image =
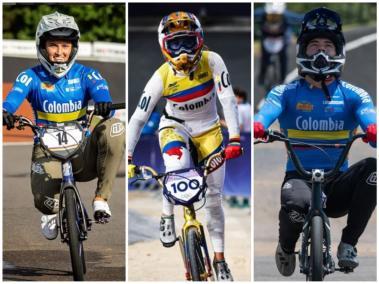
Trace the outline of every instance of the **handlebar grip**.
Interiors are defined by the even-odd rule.
[[[112,104],[111,109],[114,110],[121,109],[125,109],[126,107],[126,103],[114,103],[116,104]]]

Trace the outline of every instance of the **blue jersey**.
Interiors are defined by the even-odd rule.
[[[20,73],[7,97],[3,103],[3,109],[11,113],[15,112],[26,98],[30,103],[34,112],[36,123],[42,123],[61,122],[79,120],[84,118],[89,100],[96,102],[111,102],[111,99],[107,82],[96,70],[84,66],[76,62],[63,78],[57,78],[52,75],[41,65],[36,66]]]
[[[376,112],[371,98],[367,92],[362,89],[341,80],[336,80],[327,87],[331,96],[330,100],[326,99],[324,92],[320,89],[313,87],[302,78],[286,85],[281,85],[273,88],[267,96],[263,106],[254,118],[256,122],[261,122],[266,129],[277,119],[279,120],[281,131],[289,138],[294,141],[322,144],[331,143],[346,143],[353,134],[359,125],[365,131],[368,125],[376,123]],[[309,170],[313,168],[330,169],[334,167],[343,148],[323,148],[324,152],[314,148],[308,147],[295,147],[295,150],[304,168]],[[291,171],[295,170],[291,160],[288,158],[286,171]],[[342,171],[346,170],[348,166],[347,160],[341,168]]]

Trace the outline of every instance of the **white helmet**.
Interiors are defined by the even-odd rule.
[[[266,3],[264,9],[266,14],[275,14],[280,15],[284,13],[286,8],[286,4],[283,2],[274,2],[270,3]]]
[[[68,72],[75,62],[78,50],[78,44],[80,36],[80,31],[73,17],[55,12],[55,13],[43,16],[37,27],[36,34],[36,40],[37,56],[40,62],[44,67],[48,71],[57,78],[61,78]],[[49,60],[46,50],[46,39],[62,39],[71,41],[73,46],[68,61],[63,63],[54,63]]]

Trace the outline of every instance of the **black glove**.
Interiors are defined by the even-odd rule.
[[[104,118],[108,117],[111,111],[112,102],[99,102],[94,104],[96,105],[95,106],[94,115],[98,115],[104,117]]]
[[[3,111],[3,125],[6,125],[7,126],[7,130],[9,130],[13,128],[14,128],[14,116],[10,113],[4,110]]]

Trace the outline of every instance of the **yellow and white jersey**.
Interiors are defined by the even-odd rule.
[[[218,125],[219,121],[217,110],[216,98],[218,97],[222,106],[230,137],[239,137],[238,117],[236,101],[230,81],[227,69],[222,59],[217,53],[209,51],[203,51],[202,56],[195,71],[188,75],[182,74],[176,71],[166,62],[155,72],[145,87],[137,108],[130,120],[129,125],[129,155],[132,155],[143,127],[160,98],[165,98],[167,103],[165,109],[169,117],[172,117],[182,121],[181,123],[163,116],[160,124],[160,128],[171,126],[184,128],[189,135],[194,137],[206,132]]]

